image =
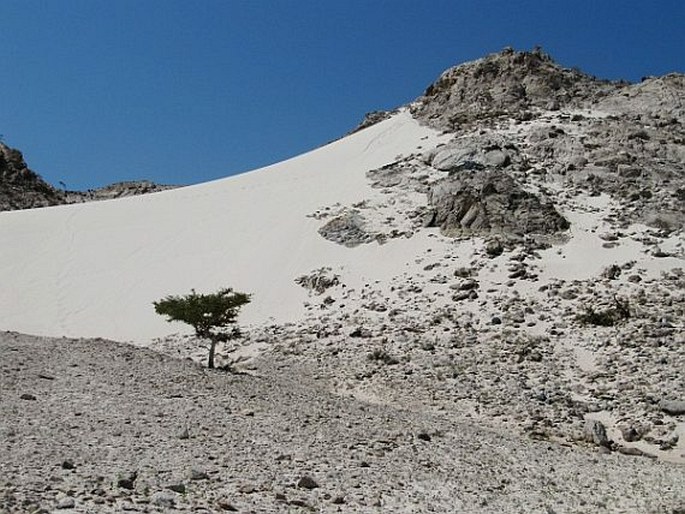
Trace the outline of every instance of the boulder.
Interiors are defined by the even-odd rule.
[[[681,415],[685,414],[685,400],[674,400],[662,399],[659,405],[662,411],[666,413],[674,416]]]
[[[479,173],[462,172],[453,174],[436,183],[428,194],[428,201],[435,211],[429,226],[439,226],[447,235],[468,231],[479,233],[488,233],[493,232],[514,235],[541,234],[552,234],[569,228],[569,222],[557,212],[552,204],[543,202],[534,194],[525,190],[511,177],[501,172]]]
[[[583,432],[585,440],[599,446],[607,448],[611,445],[606,433],[606,428],[599,420],[588,419],[585,423]]]

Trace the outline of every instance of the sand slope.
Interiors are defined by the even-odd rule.
[[[150,303],[166,294],[184,293],[193,288],[211,291],[227,285],[254,294],[254,302],[245,311],[244,322],[297,320],[303,310],[304,291],[294,283],[294,278],[322,266],[338,263],[354,267],[359,274],[374,275],[365,268],[388,262],[386,256],[397,253],[395,246],[372,246],[344,251],[316,233],[321,222],[307,217],[321,207],[338,203],[346,205],[380,193],[371,189],[364,174],[417,147],[423,138],[437,139],[434,132],[420,125],[405,111],[377,125],[299,157],[260,170],[227,179],[161,193],[113,201],[0,214],[0,328],[44,335],[97,336],[140,342],[184,329],[178,326],[170,326],[154,313]]]

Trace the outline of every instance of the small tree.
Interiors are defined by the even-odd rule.
[[[230,287],[211,294],[199,294],[193,289],[190,294],[182,296],[174,296],[170,295],[153,303],[155,310],[158,314],[167,316],[167,321],[181,321],[193,327],[198,338],[209,340],[210,344],[209,349],[208,368],[214,368],[214,358],[217,343],[227,341],[240,336],[240,329],[234,326],[240,307],[250,302],[250,295],[239,292],[234,292]]]

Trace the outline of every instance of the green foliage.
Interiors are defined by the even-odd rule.
[[[240,308],[250,302],[250,295],[234,291],[229,287],[210,294],[200,294],[193,290],[188,294],[181,296],[170,295],[153,303],[156,313],[167,316],[167,321],[181,321],[193,327],[197,336],[203,339],[207,339],[211,342],[208,367],[213,368],[215,347],[217,342],[224,342],[240,336],[240,330],[234,326]]]

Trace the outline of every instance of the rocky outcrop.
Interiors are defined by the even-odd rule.
[[[68,191],[57,189],[42,179],[39,174],[29,169],[20,151],[0,143],[0,211],[17,210],[112,199],[156,192],[172,189],[177,186],[160,185],[146,180],[121,182],[112,184],[104,187],[85,191]]]
[[[416,117],[438,128],[450,130],[479,121],[505,116],[529,119],[535,115],[535,109],[557,110],[563,107],[576,107],[592,99],[598,99],[624,85],[602,81],[574,69],[563,68],[553,61],[550,56],[538,49],[528,52],[518,52],[511,49],[506,49],[501,52],[448,69],[431,85],[412,107]]]
[[[93,189],[82,192],[67,192],[67,203],[81,203],[91,201],[109,200],[119,198],[153,193],[176,188],[176,186],[162,185],[146,180],[138,181],[127,181],[115,183],[101,188]]]
[[[298,277],[295,282],[304,288],[318,294],[323,294],[326,290],[340,284],[339,276],[332,274],[331,269],[327,267],[324,267],[313,271],[309,274]]]
[[[56,205],[66,202],[64,193],[56,189],[46,182],[36,173],[28,168],[21,152],[0,142],[0,211],[24,209]]]
[[[434,185],[428,196],[429,204],[434,208],[434,215],[428,226],[439,226],[447,235],[466,231],[472,233],[500,233],[519,236],[535,234],[550,234],[569,228],[569,222],[559,214],[551,204],[542,202],[536,195],[523,189],[512,177],[500,172],[473,173],[463,172],[453,174]]]
[[[398,111],[394,110],[392,111],[373,111],[366,113],[361,123],[346,135],[352,134],[374,125],[389,118]]]
[[[349,247],[353,247],[376,240],[376,235],[366,230],[366,223],[362,215],[357,210],[346,210],[339,215],[333,218],[319,229],[319,234],[330,241]]]
[[[668,231],[678,230],[685,225],[685,205],[679,191],[685,191],[685,157],[683,131],[685,124],[685,75],[673,73],[660,77],[647,77],[637,84],[603,81],[576,70],[562,67],[539,49],[528,52],[506,50],[447,70],[410,107],[418,121],[454,134],[454,140],[444,147],[435,149],[426,161],[436,169],[444,171],[505,169],[520,182],[534,174],[546,182],[554,181],[567,191],[584,192],[594,196],[606,194],[626,207],[619,215],[624,225],[637,222]]]

